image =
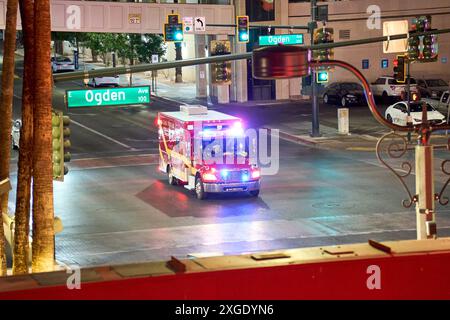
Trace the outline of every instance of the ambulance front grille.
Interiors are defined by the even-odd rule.
[[[244,180],[248,180],[248,170],[240,170],[238,171],[229,171],[228,174],[224,180],[228,182],[240,182]],[[247,179],[243,179],[246,177],[247,177]]]

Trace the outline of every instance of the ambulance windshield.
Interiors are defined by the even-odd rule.
[[[240,138],[232,137],[208,137],[204,136],[202,140],[202,156],[204,161],[208,161],[219,162],[226,161],[227,163],[231,160],[234,162],[239,163],[244,160],[248,159],[249,153],[249,141],[248,137],[238,137]]]

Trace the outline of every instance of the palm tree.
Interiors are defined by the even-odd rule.
[[[16,39],[16,30],[17,16],[18,0],[7,0],[6,22],[3,55],[2,80],[1,84],[2,88],[0,99],[0,162],[0,181],[9,177],[9,169],[11,142],[12,107],[13,99],[14,73],[14,62]],[[0,275],[6,275],[6,268],[5,247],[3,229],[3,221],[2,214],[0,214]],[[8,203],[8,193],[5,193],[0,199],[0,212],[7,215]]]
[[[34,0],[34,44],[35,56],[34,65],[35,69],[34,96],[34,109],[33,116],[34,120],[33,159],[33,227],[32,268],[33,272],[52,271],[54,266],[54,234],[53,221],[54,217],[53,196],[52,147],[52,110],[52,76],[50,64],[51,53],[50,42],[51,37],[50,8],[49,0]]]
[[[16,199],[14,248],[13,263],[13,274],[23,274],[28,273],[29,219],[30,215],[30,203],[33,150],[33,109],[34,105],[33,101],[34,71],[34,0],[19,0],[22,25],[24,37],[24,46],[25,50],[22,98],[22,127],[20,137],[20,145],[18,167],[17,190]]]

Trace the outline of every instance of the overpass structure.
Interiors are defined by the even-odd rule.
[[[214,5],[159,3],[128,3],[112,2],[65,0],[51,0],[51,21],[52,31],[71,32],[101,32],[124,33],[149,33],[162,34],[166,16],[171,13],[178,13],[182,17],[205,17],[207,24],[235,24],[235,10],[233,5]],[[230,35],[236,31],[231,27],[208,27],[200,34],[211,35]],[[0,0],[0,29],[5,29],[6,19],[6,8],[7,0]],[[18,29],[21,29],[20,17],[18,17]]]

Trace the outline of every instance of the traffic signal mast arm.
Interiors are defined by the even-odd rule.
[[[245,59],[251,59],[253,53],[249,52],[247,53],[234,54],[210,57],[167,62],[151,64],[143,64],[135,66],[98,69],[87,71],[79,71],[68,73],[62,73],[53,75],[55,81],[65,81],[105,76],[142,72],[147,71],[168,69],[178,67],[190,66],[204,64]],[[310,46],[303,46],[313,50],[320,49],[341,47],[366,44],[407,38],[409,34],[401,34],[388,37],[388,36],[346,41],[322,44]],[[415,33],[416,36],[437,34],[450,33],[450,29],[443,29],[441,30],[437,30]]]

